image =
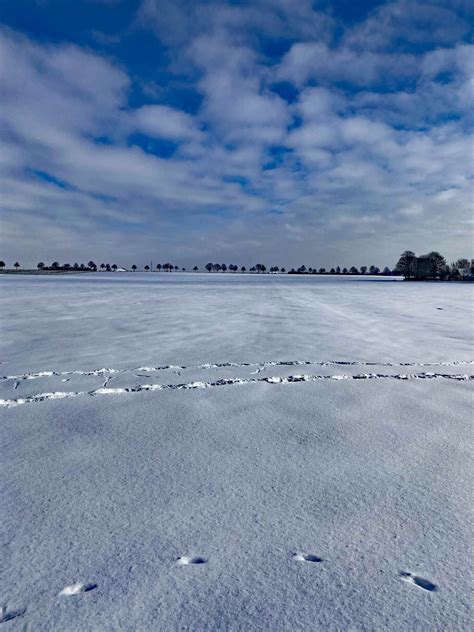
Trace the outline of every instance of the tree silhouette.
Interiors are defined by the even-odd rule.
[[[241,267],[241,272],[244,273],[246,272],[246,267],[244,266]]]
[[[221,267],[222,272],[226,272],[227,268],[227,266],[224,262],[224,264],[221,264],[220,269]]]
[[[14,265],[15,269],[18,269],[20,267],[20,263],[19,262],[15,262]]]
[[[186,269],[184,266],[182,269],[183,272],[187,270]]]
[[[387,276],[391,275],[391,270],[386,266],[383,271],[383,273],[386,277]]]
[[[60,265],[59,262],[55,261],[54,261],[51,266],[52,269],[55,270],[59,269]]]
[[[284,267],[282,267],[281,270],[282,273],[285,273],[286,271]]]
[[[332,274],[332,275],[336,273],[335,269],[333,268],[330,269],[330,274]]]
[[[4,261],[2,261],[4,260],[0,261],[0,269],[3,269],[5,266],[6,265]]]
[[[443,278],[447,272],[447,267],[445,258],[437,251],[433,251],[424,256],[430,260],[430,276]]]
[[[114,263],[111,267],[114,272],[117,270],[117,265],[115,264]]]
[[[256,271],[256,268],[255,267],[251,267],[250,270],[251,274],[252,273]]]
[[[347,268],[344,267],[342,271],[343,274],[348,274],[348,272]]]
[[[149,265],[145,265],[144,268],[145,271],[149,271],[150,270],[150,266]]]
[[[39,262],[37,265],[37,269],[40,270],[44,269],[45,265],[43,262]],[[0,262],[0,264],[2,263],[4,262]],[[1,264],[0,267],[2,267]]]
[[[105,269],[105,265],[106,264],[102,263],[100,265],[101,270],[104,270]]]
[[[341,273],[341,269],[338,265],[335,272],[337,273],[335,274],[339,274]]]
[[[162,266],[159,262],[156,267],[156,269],[160,272],[162,268]]]
[[[360,273],[364,275],[367,273],[367,266],[361,266],[360,269]]]
[[[209,273],[211,272],[213,268],[213,264],[209,262],[209,263],[206,264],[205,268]]]
[[[79,265],[77,262],[73,264],[73,266],[74,270],[78,270],[79,269]]]
[[[396,265],[396,269],[400,271],[405,278],[409,278],[414,277],[415,273],[416,261],[416,256],[414,252],[408,250],[403,252],[398,261]]]
[[[198,267],[196,266],[194,266],[193,271],[197,272],[198,271]]]
[[[97,267],[94,261],[90,260],[87,265],[90,269],[95,270],[97,269]]]
[[[69,263],[65,263],[63,266],[63,267],[65,270],[69,270],[71,269],[71,265]]]
[[[326,269],[324,268],[320,268],[319,271],[320,274],[324,274],[326,273]]]
[[[175,271],[177,271],[179,269],[177,265],[174,266]]]
[[[216,273],[217,272],[220,270],[220,264],[216,263],[217,264],[213,264],[213,269]]]
[[[359,274],[358,273],[358,271],[356,267],[354,266],[353,265],[350,269],[350,274],[355,275]]]
[[[83,270],[87,269],[86,268],[85,264],[83,263],[80,264],[80,269]]]
[[[369,272],[371,275],[375,275],[379,274],[380,270],[377,266],[372,265],[369,269]]]
[[[134,272],[137,270],[137,266],[134,264],[133,263],[132,267],[131,267]]]

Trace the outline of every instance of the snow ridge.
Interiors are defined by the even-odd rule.
[[[103,387],[89,391],[53,392],[47,392],[16,399],[0,399],[0,407],[9,408],[28,403],[35,403],[47,400],[72,398],[80,396],[86,396],[119,395],[129,393],[136,393],[145,391],[180,390],[190,390],[212,388],[222,386],[240,385],[260,383],[267,383],[272,385],[305,382],[314,382],[324,380],[344,381],[351,380],[400,380],[398,381],[437,379],[461,381],[469,381],[474,380],[474,375],[421,372],[423,373],[404,374],[363,373],[352,375],[348,374],[322,375],[303,374],[283,377],[276,376],[272,377],[248,378],[225,378],[206,382],[200,381],[178,384],[146,384],[122,388]]]

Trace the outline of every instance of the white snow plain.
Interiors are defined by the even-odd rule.
[[[0,624],[7,630],[63,631],[285,630],[469,630],[471,589],[472,380],[473,369],[472,286],[461,284],[407,283],[388,279],[163,273],[107,274],[48,277],[0,277],[2,324],[0,399],[2,422],[2,560]]]

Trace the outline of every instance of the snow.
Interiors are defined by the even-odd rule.
[[[2,429],[2,605],[0,621],[6,629],[59,630],[466,630],[470,629],[470,560],[473,339],[471,286],[462,284],[408,283],[385,279],[163,273],[99,274],[61,277],[2,277],[0,288],[2,327],[0,406]]]

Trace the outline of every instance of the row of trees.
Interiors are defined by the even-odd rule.
[[[446,259],[437,251],[433,251],[425,255],[417,256],[413,251],[406,251],[401,255],[396,267],[404,277],[411,280],[458,279],[469,279],[474,277],[474,259],[461,258],[447,265]]]
[[[319,274],[323,275],[328,274],[335,275],[376,275],[380,274],[387,275],[396,275],[398,274],[397,270],[391,270],[387,267],[381,272],[379,267],[373,265],[368,268],[367,266],[361,266],[359,269],[353,266],[349,269],[345,267],[341,269],[340,267],[330,269],[322,268],[317,269],[311,267],[307,268],[303,265],[295,270],[293,267],[289,272],[289,274]]]
[[[400,257],[395,269],[391,270],[387,266],[381,272],[377,265],[346,268],[331,268],[328,272],[325,267],[317,269],[303,265],[297,269],[291,268],[288,273],[292,274],[371,275],[402,275],[407,279],[425,280],[430,279],[443,279],[474,278],[474,261],[463,257],[448,265],[445,259],[439,252],[433,251],[425,255],[417,256],[413,251],[405,251]],[[55,261],[49,266],[42,262],[37,263],[38,270],[53,271],[95,271],[99,269],[103,271],[116,271],[120,268],[115,264],[101,263],[99,267],[91,260],[87,263],[61,264]],[[228,265],[208,262],[204,268],[209,272],[238,272],[240,268],[234,264]],[[178,271],[179,267],[170,263],[159,264],[155,266],[158,272],[163,271],[167,272]],[[249,273],[267,273],[266,265],[260,263],[248,269]],[[274,266],[269,268],[268,273],[286,273],[286,268]],[[241,266],[239,271],[246,274],[248,268]],[[0,269],[6,268],[5,261],[0,261]],[[21,266],[18,261],[13,266],[17,271]],[[144,271],[150,271],[152,266],[144,265]],[[134,264],[130,267],[134,272],[139,268]],[[194,265],[193,272],[199,271],[198,267]]]

